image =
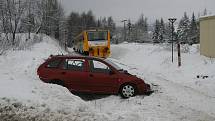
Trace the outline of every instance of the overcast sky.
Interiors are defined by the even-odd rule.
[[[194,13],[195,11],[196,17],[200,11],[201,12],[206,8],[210,13],[214,15],[215,13],[215,0],[60,0],[67,14],[68,15],[71,11],[80,12],[91,10],[92,10],[95,16],[97,17],[112,16],[118,25],[122,24],[120,21],[124,19],[130,19],[134,22],[138,19],[141,14],[142,13],[149,18],[150,22],[155,20],[155,18],[159,18],[163,17],[166,22],[169,17],[175,17],[179,19],[184,15],[182,14],[186,11],[190,17],[193,11]]]

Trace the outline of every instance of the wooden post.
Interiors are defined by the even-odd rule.
[[[180,48],[180,44],[179,41],[177,45],[178,51],[178,65],[180,68],[181,64],[181,55]]]

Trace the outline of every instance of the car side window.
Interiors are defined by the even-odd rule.
[[[64,67],[62,68],[75,71],[83,71],[84,69],[84,60],[82,59],[66,59],[64,63]]]
[[[109,74],[110,73],[110,69],[106,64],[99,61],[94,60],[90,60],[89,62],[90,66],[90,70],[91,72],[100,73],[105,73]]]
[[[53,59],[55,60],[51,60],[47,65],[48,68],[57,68],[61,61],[61,59]]]

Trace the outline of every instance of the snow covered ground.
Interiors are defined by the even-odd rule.
[[[117,45],[112,45],[112,52],[111,59],[131,73],[143,78],[146,82],[152,84],[155,91],[152,95],[148,96],[141,95],[127,99],[121,99],[120,96],[112,95],[105,96],[100,99],[85,101],[78,97],[72,94],[65,88],[58,86],[59,85],[46,84],[40,81],[36,74],[37,67],[51,54],[60,54],[65,53],[55,41],[51,38],[44,36],[43,41],[34,45],[29,49],[21,51],[10,51],[0,57],[0,120],[16,120],[20,121],[35,120],[41,120],[45,121],[50,120],[70,120],[81,121],[85,120],[112,121],[210,121],[215,120],[215,59],[207,58],[199,55],[198,46],[189,47],[189,52],[185,53],[182,53],[182,67],[178,68],[176,63],[177,57],[174,58],[175,62],[171,64],[171,52],[169,48],[163,45],[126,43]],[[203,78],[203,76],[208,76],[208,78]],[[200,78],[196,78],[199,74]]]
[[[196,120],[208,121],[215,120],[215,81],[215,59],[205,58],[207,57],[200,56],[199,52],[198,45],[191,46],[188,53],[182,53],[182,67],[178,68],[177,63],[176,51],[175,54],[174,63],[171,62],[171,52],[169,48],[164,45],[140,44],[124,44],[112,46],[112,58],[118,59],[118,60],[127,65],[128,70],[132,73],[137,75],[143,78],[146,82],[151,83],[157,86],[158,91],[152,95],[141,99],[141,96],[129,99],[135,103],[136,101],[140,106],[136,105],[136,108],[131,108],[125,107],[120,110],[126,111],[133,110],[136,115],[140,116],[139,120],[143,119],[146,120],[167,120],[171,121],[175,120],[198,121]],[[203,76],[208,76],[208,78],[203,79],[202,75]],[[200,78],[196,77],[200,74]]]

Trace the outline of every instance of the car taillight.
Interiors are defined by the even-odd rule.
[[[38,75],[42,74],[40,73],[41,69],[41,66],[39,66],[39,68],[37,70],[37,75]]]
[[[40,75],[39,68],[37,71],[37,75]]]

